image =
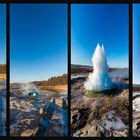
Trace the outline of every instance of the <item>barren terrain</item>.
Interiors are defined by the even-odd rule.
[[[109,93],[99,93],[95,94],[95,93],[90,96],[87,95],[83,85],[86,80],[89,73],[90,70],[91,72],[91,67],[78,66],[77,67],[76,65],[72,67],[75,67],[71,76],[71,126],[72,136],[77,137],[126,137],[128,136],[129,124],[129,104],[128,100],[129,96],[128,84],[129,82],[128,73],[128,69],[125,68],[119,69],[116,68],[110,69],[109,74],[112,80],[117,84],[118,88],[117,90],[112,91]],[[76,68],[77,70],[78,68],[79,67],[80,71],[76,72]],[[86,72],[84,72],[84,69],[86,69]],[[89,70],[87,69],[90,68]]]

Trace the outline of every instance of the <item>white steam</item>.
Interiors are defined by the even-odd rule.
[[[37,86],[32,83],[23,83],[25,84],[20,85],[20,89],[26,91],[22,94],[27,94],[32,91],[40,92],[38,88],[36,87]]]
[[[103,44],[101,47],[98,43],[95,50],[95,51],[92,58],[93,68],[93,72],[89,74],[87,81],[84,84],[85,89],[91,91],[102,91],[110,89],[112,89],[114,85],[110,78],[108,74],[108,68],[106,56]]]

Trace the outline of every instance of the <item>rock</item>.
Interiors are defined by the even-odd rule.
[[[21,137],[29,137],[33,136],[34,133],[36,129],[29,129],[25,130],[25,131],[21,133]]]
[[[61,118],[59,116],[55,115],[53,115],[52,120],[59,120]]]
[[[134,86],[135,92],[133,94],[133,136],[135,137],[139,137],[140,135],[140,102],[139,104],[140,99],[139,92],[139,87],[140,87],[138,84],[136,88]]]
[[[61,107],[63,103],[61,98],[57,95],[52,95],[51,97],[47,98],[49,96],[46,93],[41,95],[41,98],[38,98],[38,100],[35,100],[31,98],[29,98],[25,95],[24,90],[16,89],[11,91],[13,92],[12,93],[10,97],[10,125],[10,136],[22,136],[26,137],[33,136],[38,136],[38,134],[41,134],[41,136],[63,136],[64,131],[63,118],[63,111],[62,107]],[[61,106],[57,106],[55,110],[52,118],[49,122],[49,127],[48,124],[46,129],[45,126],[42,130],[41,125],[40,122],[41,118],[43,118],[45,114],[44,110],[48,107],[48,103],[49,104],[51,99],[53,100],[55,97],[57,104],[61,103]],[[37,108],[35,103],[37,103],[38,101],[38,108]],[[43,99],[45,99],[48,101],[43,102]],[[37,133],[39,129],[42,132]]]
[[[128,136],[129,122],[129,104],[128,95],[127,84],[129,83],[123,84],[126,86],[121,86],[121,90],[116,91],[119,93],[109,96],[109,95],[96,94],[96,96],[89,97],[84,94],[85,90],[83,87],[83,85],[86,79],[84,78],[78,77],[80,78],[76,78],[72,79],[71,94],[71,128],[72,136],[77,137],[117,137],[121,136],[122,137],[126,137]]]
[[[102,119],[102,123],[101,123],[104,128],[108,131],[116,130],[120,130],[128,128],[128,126],[124,124],[120,117],[118,116],[114,110],[110,110],[110,111],[103,115]]]
[[[124,129],[119,131],[117,130],[112,132],[112,135],[115,137],[127,137],[128,135],[128,130]]]

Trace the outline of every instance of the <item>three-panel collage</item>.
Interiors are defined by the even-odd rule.
[[[94,137],[140,137],[140,54],[140,3],[136,2],[134,3],[129,1],[116,3],[82,2],[66,2],[44,2],[40,3],[26,2],[9,2],[3,1],[0,4],[0,137],[16,137],[20,138],[29,137],[40,137],[38,138],[57,137]]]

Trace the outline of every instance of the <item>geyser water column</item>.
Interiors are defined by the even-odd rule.
[[[99,92],[113,89],[115,86],[115,85],[111,80],[108,74],[108,68],[106,56],[105,51],[103,46],[102,44],[102,48],[98,43],[95,50],[95,51],[92,58],[93,66],[93,72],[89,74],[88,78],[86,82],[84,84],[85,89],[89,91]]]

